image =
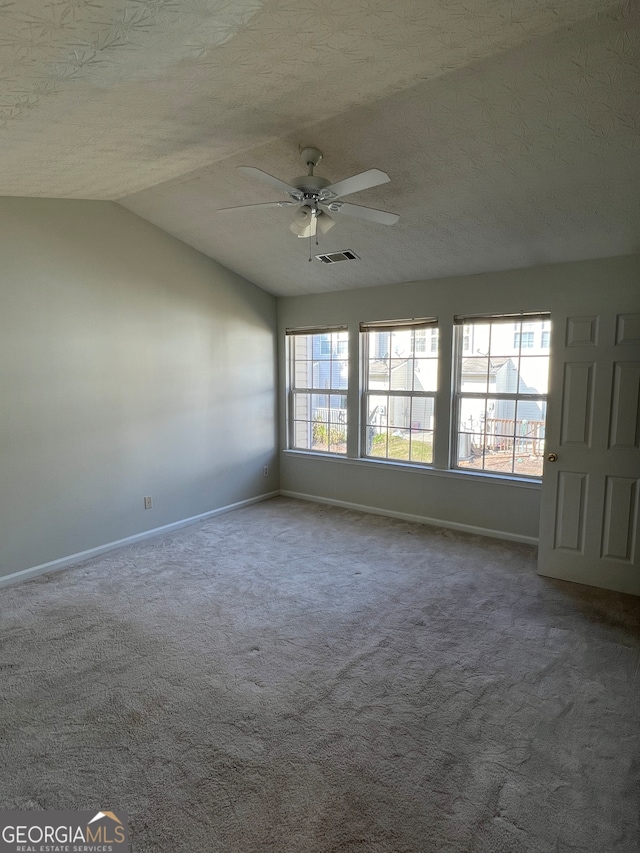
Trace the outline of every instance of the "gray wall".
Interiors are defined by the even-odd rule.
[[[437,316],[440,322],[440,388],[447,390],[451,373],[451,331],[453,315],[548,310],[564,311],[581,316],[600,310],[603,292],[613,304],[635,302],[640,308],[640,257],[632,256],[496,273],[287,298],[278,300],[280,355],[281,415],[281,443],[286,447],[284,330],[289,327],[348,323],[350,332],[350,412],[358,412],[358,334],[359,322]],[[353,427],[349,434],[349,459],[329,459],[286,449],[281,454],[281,488],[285,493],[305,495],[347,505],[358,505],[404,516],[432,519],[452,526],[501,534],[525,541],[534,541],[539,533],[540,485],[448,471],[448,435],[450,431],[450,402],[448,392],[436,400],[437,430],[434,447],[434,470],[407,469],[391,463],[358,460],[358,435]],[[555,328],[552,334],[563,334],[563,330]],[[330,265],[325,274],[330,278]]]
[[[0,198],[0,577],[266,493],[278,487],[277,452],[275,298],[117,205],[109,202]],[[153,510],[143,510],[143,495],[153,496]],[[271,465],[271,476],[262,478],[265,464]]]

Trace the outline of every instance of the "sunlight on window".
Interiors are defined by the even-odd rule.
[[[344,328],[320,333],[291,331],[288,336],[289,346],[290,390],[289,401],[289,448],[346,455],[347,443],[348,338],[348,333]]]
[[[455,465],[462,469],[509,474],[528,477],[542,477],[549,367],[550,321],[542,315],[537,315],[535,320],[528,319],[498,318],[471,320],[457,326],[456,428]]]
[[[434,414],[438,364],[436,321],[415,321],[401,324],[381,323],[362,325],[365,365],[363,455],[368,457],[425,464],[432,464],[433,458]]]

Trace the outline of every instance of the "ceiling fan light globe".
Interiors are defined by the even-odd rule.
[[[299,226],[303,227],[309,224],[312,218],[313,211],[308,205],[304,205],[296,213],[294,218],[293,223]]]
[[[289,226],[289,230],[298,237],[302,237],[305,236],[305,231],[308,226],[304,226],[298,225],[295,221]]]
[[[296,214],[290,226],[290,230],[300,238],[312,236],[316,235],[316,217],[314,217],[312,209],[305,204]]]
[[[326,234],[335,224],[335,220],[324,211],[319,214],[318,219],[318,228],[322,234]]]

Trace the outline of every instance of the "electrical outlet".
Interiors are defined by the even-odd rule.
[[[265,478],[269,476],[269,466],[267,465],[266,464],[263,468],[263,477],[265,477]]]
[[[147,510],[151,509],[153,505],[152,502],[152,497],[150,496],[145,496],[144,499],[144,509]]]

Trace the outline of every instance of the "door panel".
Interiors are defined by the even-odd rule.
[[[565,365],[563,387],[561,441],[563,445],[568,444],[590,446],[591,442],[593,388],[595,376],[595,364],[591,362],[567,362]]]
[[[540,574],[640,595],[640,563],[637,544],[640,502],[640,313],[617,314],[605,311],[588,316],[553,315],[551,375],[545,452],[546,456],[542,488],[538,570]],[[557,456],[557,461],[549,461],[549,454]]]
[[[615,362],[614,369],[609,448],[640,448],[640,362]]]
[[[556,512],[556,527],[554,547],[558,549],[583,553],[584,547],[585,516],[588,475],[583,473],[560,471],[558,477]]]
[[[636,480],[623,477],[606,477],[602,551],[602,556],[618,559],[633,565],[635,555],[636,528],[637,508],[637,497],[638,489]]]

